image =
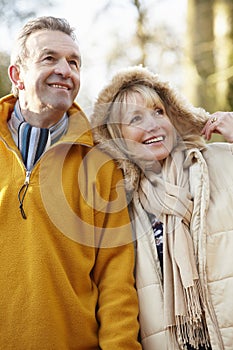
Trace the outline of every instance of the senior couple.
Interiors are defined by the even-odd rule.
[[[217,112],[210,116],[204,109],[193,107],[172,87],[146,68],[132,67],[119,71],[100,92],[94,108],[90,123],[75,100],[80,86],[81,55],[74,30],[65,19],[48,16],[29,20],[19,33],[11,58],[9,76],[12,82],[12,94],[0,99],[0,206],[1,238],[0,307],[1,311],[0,349],[81,350],[138,350],[205,349],[220,350],[233,348],[233,306],[232,302],[233,278],[233,221],[232,217],[233,199],[233,178],[230,172],[233,162],[233,114],[229,112]],[[221,133],[228,142],[207,144],[204,139],[209,140],[213,132]]]

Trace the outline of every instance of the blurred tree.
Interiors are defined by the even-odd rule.
[[[216,84],[216,98],[217,104],[219,109],[233,110],[233,0],[215,0],[214,8],[215,18],[215,47],[216,67],[216,71],[214,75],[210,77],[210,81]]]
[[[76,100],[83,106],[92,106],[95,96],[105,83],[117,70],[129,66],[141,64],[160,74],[162,78],[171,81],[180,88],[182,85],[182,75],[179,73],[183,57],[182,36],[176,32],[182,31],[182,25],[184,21],[179,21],[180,17],[180,10],[175,19],[180,22],[174,29],[174,21],[164,20],[167,11],[166,6],[171,6],[171,0],[104,0],[100,5],[94,16],[90,29],[90,39],[91,53],[89,49],[83,51],[84,63],[81,73],[85,74],[85,79],[82,79],[81,92]]]
[[[173,66],[180,66],[183,55],[181,39],[167,21],[162,21],[156,6],[162,3],[162,0],[153,1],[143,0],[136,0],[120,1],[108,0],[104,8],[103,7],[96,17],[99,21],[103,15],[108,15],[107,12],[119,9],[123,13],[127,11],[133,18],[133,23],[130,27],[128,32],[122,33],[117,27],[115,31],[111,28],[112,35],[114,38],[109,45],[109,49],[106,55],[107,75],[116,69],[130,65],[136,65],[141,64],[150,68],[154,71],[159,73],[169,80],[174,80],[177,73]]]
[[[12,27],[15,22],[21,22],[29,18],[30,17],[34,17],[40,7],[48,7],[52,6],[52,0],[34,0],[33,2],[29,2],[25,0],[17,1],[19,0],[0,0],[0,18],[4,23],[8,25],[9,29]]]
[[[233,13],[233,0],[188,0],[187,33],[187,43],[186,48],[187,66],[186,89],[187,93],[194,104],[202,106],[211,112],[218,110],[233,110]]]
[[[54,0],[34,0],[33,2],[29,2],[25,0],[17,1],[19,0],[0,0],[0,12],[1,28],[7,28],[8,34],[10,38],[11,32],[16,25],[20,24],[28,18],[36,16],[38,10],[41,6],[48,8],[52,6]],[[11,84],[8,77],[7,70],[9,63],[9,55],[5,52],[0,52],[0,97],[10,92]],[[3,40],[2,36],[0,40]]]
[[[131,0],[132,3],[136,11],[137,17],[136,26],[136,30],[131,40],[135,47],[137,47],[140,54],[135,64],[140,64],[151,67],[151,68],[159,73],[164,70],[169,77],[174,68],[174,65],[180,66],[181,62],[182,52],[181,42],[177,39],[177,33],[172,30],[167,24],[157,21],[156,20],[156,11],[149,6],[146,1],[140,0]],[[152,21],[153,11],[155,16]],[[164,67],[162,66],[164,61]],[[171,58],[173,62],[171,63]],[[157,1],[158,5],[159,1]]]
[[[1,97],[9,93],[10,93],[11,88],[11,84],[9,79],[8,76],[8,72],[7,72],[9,64],[10,58],[9,60],[9,55],[5,54],[7,53],[1,53],[0,51],[0,97]]]
[[[188,0],[187,23],[187,43],[186,48],[187,66],[187,70],[185,82],[186,89],[185,90],[189,96],[189,99],[196,105],[204,107],[209,111],[216,111],[215,100],[215,85],[208,83],[208,78],[215,73],[214,50],[214,30],[213,25],[214,21],[213,10],[213,0]]]

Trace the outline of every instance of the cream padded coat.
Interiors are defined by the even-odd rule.
[[[190,229],[193,239],[198,271],[206,301],[206,319],[211,342],[212,350],[233,350],[233,205],[233,144],[217,143],[201,147],[186,149],[190,159],[189,170],[190,190],[194,199],[194,209]],[[118,91],[128,84],[139,82],[155,89],[166,104],[170,109],[171,121],[182,138],[187,141],[190,135],[195,146],[195,139],[200,141],[200,133],[209,116],[203,109],[193,107],[167,83],[160,80],[159,76],[141,67],[131,67],[118,73],[100,93],[94,108],[91,122],[95,128],[94,137],[100,148],[115,158],[124,175],[125,181],[125,186],[129,196],[129,207],[132,224],[136,238],[136,281],[139,300],[141,337],[144,350],[166,350],[179,349],[178,345],[169,341],[165,333],[163,303],[163,286],[160,265],[155,245],[153,232],[148,218],[139,201],[137,188],[140,177],[140,171],[134,163],[128,160],[119,148],[112,141],[107,127],[108,121],[108,110]]]
[[[203,174],[198,173],[194,166],[190,166],[190,187],[197,205],[201,204],[201,215],[193,215],[190,230],[193,237],[195,251],[200,280],[205,294],[206,304],[206,317],[212,350],[233,350],[233,304],[232,300],[233,282],[233,218],[232,214],[233,206],[233,177],[230,170],[233,166],[233,145],[223,144],[210,144],[203,153],[202,163],[207,166]],[[139,299],[140,317],[139,315],[143,350],[163,350],[180,349],[175,343],[170,343],[165,333],[163,319],[163,289],[159,263],[152,230],[146,214],[138,200],[138,195],[135,191],[131,205],[135,207],[140,220],[132,216],[132,222],[136,233],[139,237],[136,244],[136,282]],[[140,222],[144,222],[143,226],[140,230]],[[141,234],[143,228],[145,234]]]

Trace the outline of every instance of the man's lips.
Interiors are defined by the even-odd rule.
[[[52,87],[65,90],[70,90],[71,88],[69,85],[65,84],[53,83],[49,83],[51,84],[47,84],[51,87]]]
[[[144,141],[143,144],[151,144],[164,141],[165,137],[163,136],[156,136],[158,137],[153,137]]]

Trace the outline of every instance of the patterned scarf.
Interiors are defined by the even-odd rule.
[[[40,128],[34,127],[29,124],[25,121],[20,109],[19,103],[17,100],[14,110],[8,123],[9,128],[11,132],[13,138],[16,144],[22,155],[23,160],[27,170],[31,170],[36,162],[47,149],[56,142],[66,133],[68,126],[68,115],[65,113],[61,119],[54,125],[48,129],[44,128]]]
[[[209,338],[204,315],[204,302],[196,265],[193,243],[189,228],[193,210],[193,203],[189,189],[189,182],[188,169],[184,167],[184,152],[177,151],[167,158],[162,168],[162,174],[158,175],[152,172],[148,172],[140,181],[139,197],[143,207],[148,212],[153,214],[164,223],[164,230],[164,312],[166,327],[171,337],[175,336],[183,346],[188,343],[196,349],[200,346],[208,347],[209,343]]]

